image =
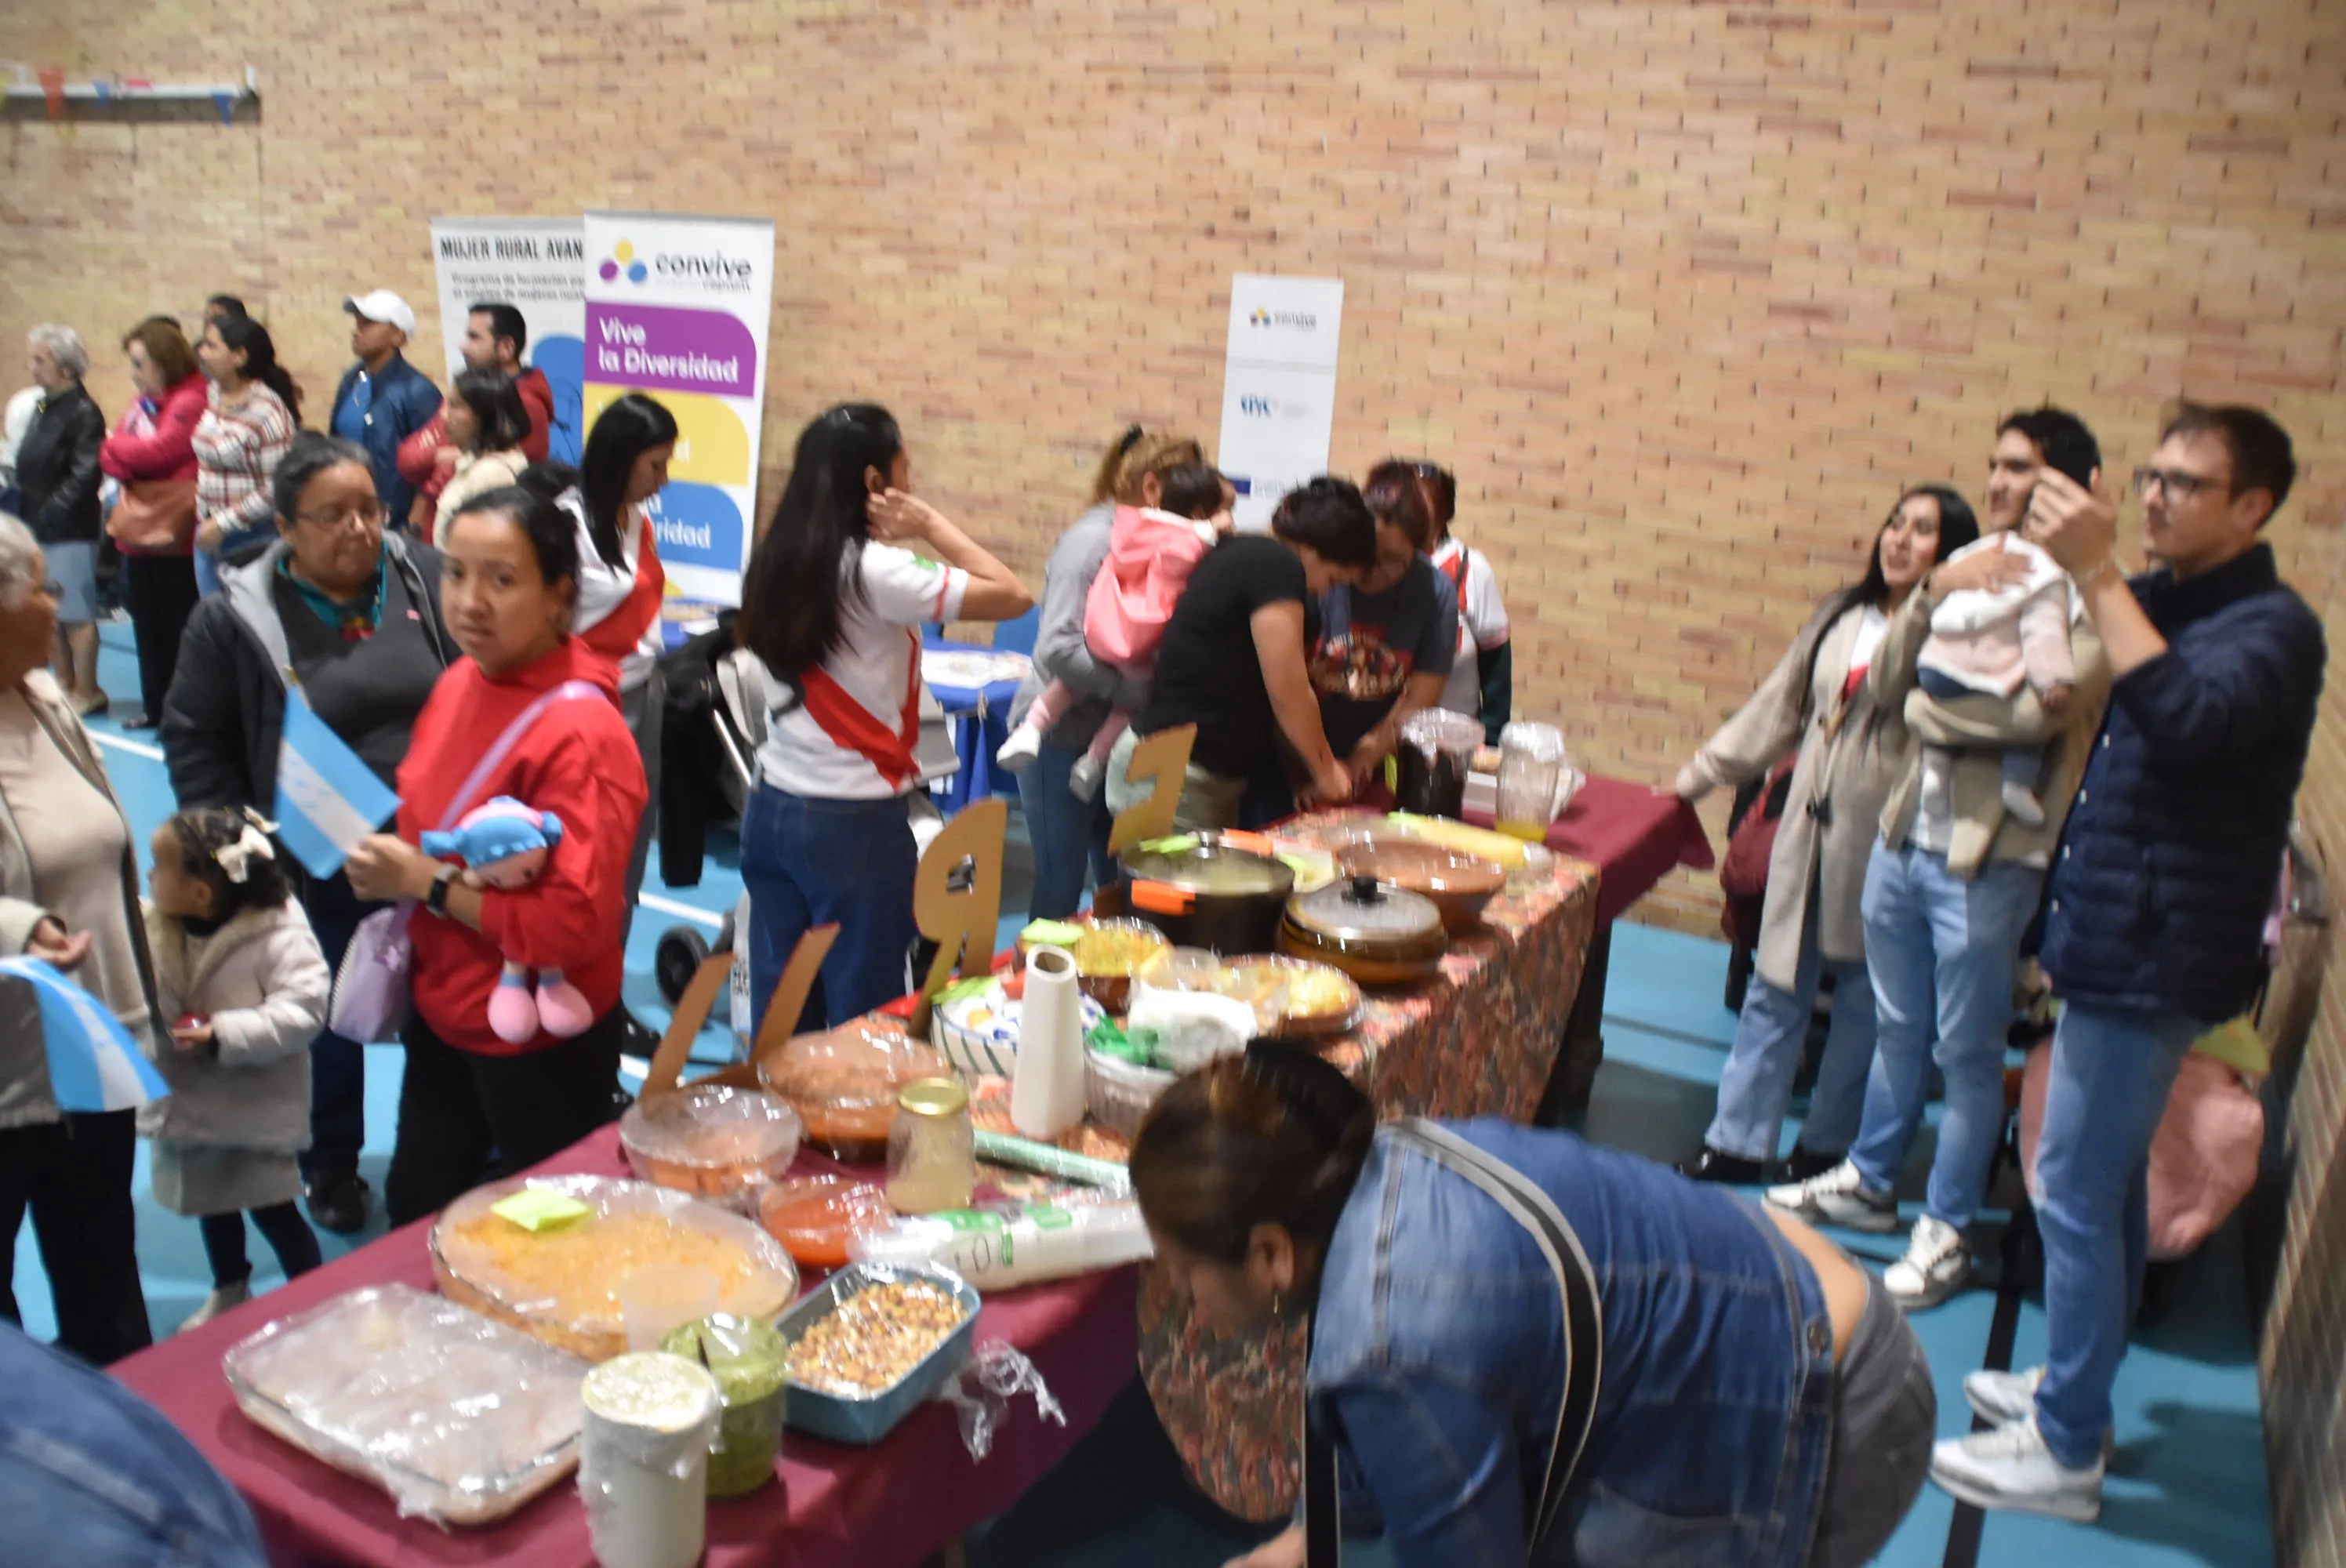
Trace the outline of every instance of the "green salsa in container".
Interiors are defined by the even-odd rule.
[[[785,1413],[788,1349],[771,1325],[719,1312],[673,1330],[660,1340],[659,1349],[705,1366],[716,1382],[722,1408],[717,1438],[709,1461],[706,1489],[711,1497],[734,1497],[755,1492],[775,1474]]]

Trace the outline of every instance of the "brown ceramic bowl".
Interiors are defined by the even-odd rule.
[[[1444,929],[1454,934],[1477,930],[1485,906],[1504,885],[1507,872],[1502,866],[1433,843],[1390,834],[1363,839],[1337,848],[1333,858],[1339,876],[1366,876],[1414,891],[1431,900],[1440,910]]]

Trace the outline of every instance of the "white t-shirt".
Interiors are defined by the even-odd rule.
[[[1495,575],[1486,557],[1452,535],[1431,556],[1437,570],[1459,587],[1458,648],[1439,706],[1471,717],[1480,711],[1480,680],[1477,656],[1507,644],[1512,631]]]
[[[792,691],[789,683],[775,676],[776,704],[770,715],[768,738],[758,752],[761,776],[772,787],[801,797],[837,799],[884,799],[906,794],[918,780],[918,766],[911,758],[918,728],[920,625],[958,619],[969,580],[966,572],[926,559],[899,545],[865,543],[850,570],[859,574],[865,602],[846,596],[842,601],[843,645],[801,682],[805,701],[784,711]]]
[[[623,509],[627,525],[620,541],[622,563],[617,567],[604,560],[592,536],[580,492],[574,489],[564,492],[559,504],[576,521],[579,564],[572,631],[582,636],[611,616],[635,591],[642,565],[642,548],[649,525],[641,504],[631,504]],[[653,664],[665,651],[661,620],[655,616],[634,650],[617,661],[622,688],[630,691],[645,680]]]

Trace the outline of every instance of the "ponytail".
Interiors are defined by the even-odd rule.
[[[1128,1167],[1136,1196],[1148,1224],[1198,1256],[1233,1268],[1242,1262],[1257,1226],[1283,1227],[1300,1249],[1323,1255],[1366,1159],[1377,1125],[1373,1105],[1341,1072],[1307,1049],[1258,1042],[1239,1056],[1222,1058],[1176,1083],[1153,1106],[1133,1144]]]
[[[248,316],[239,314],[217,319],[209,324],[228,351],[245,354],[243,374],[247,380],[265,385],[285,403],[295,428],[300,427],[301,394],[298,384],[276,358],[273,341],[264,326]]]

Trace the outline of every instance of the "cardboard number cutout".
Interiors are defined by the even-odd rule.
[[[972,804],[949,821],[921,859],[913,898],[916,921],[923,935],[938,943],[938,951],[920,990],[922,1003],[913,1022],[915,1034],[925,1034],[927,1008],[958,965],[964,976],[984,975],[991,971],[1000,915],[1006,801],[995,797]],[[953,887],[954,875],[965,862],[974,868],[966,888]]]
[[[1154,781],[1149,794],[1116,818],[1107,848],[1112,855],[1133,844],[1164,837],[1172,832],[1196,730],[1195,725],[1185,725],[1153,734],[1136,744],[1127,772],[1127,782]]]
[[[760,1086],[759,1065],[775,1057],[791,1036],[815,980],[839,931],[836,922],[811,927],[801,938],[768,1005],[750,1059],[720,1069],[695,1082],[752,1088]],[[704,962],[683,993],[647,1074],[641,1097],[648,1099],[678,1088],[692,1041],[704,1025],[717,1000],[727,989],[736,955],[729,950],[714,953]]]

